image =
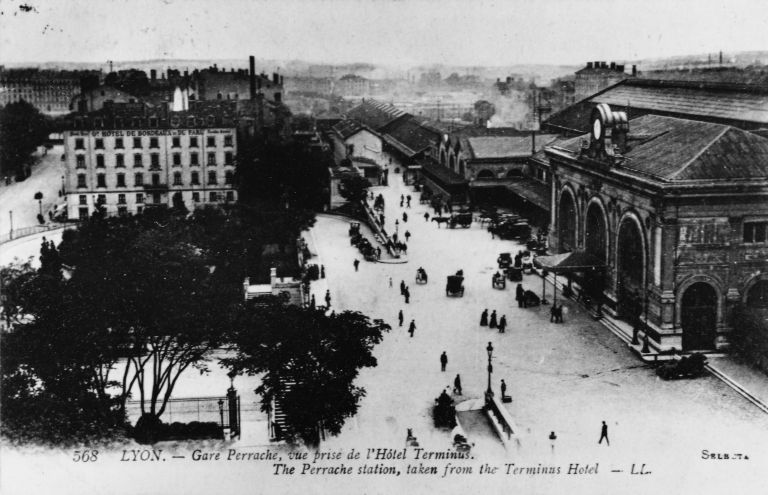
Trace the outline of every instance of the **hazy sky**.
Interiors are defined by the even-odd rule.
[[[97,62],[159,58],[244,58],[251,53],[259,58],[336,62],[363,61],[390,65],[436,63],[463,65],[503,65],[520,63],[580,64],[588,60],[624,60],[706,52],[768,49],[768,0],[689,1],[663,0],[579,0],[435,1],[359,0],[48,0],[0,1],[0,63],[26,61],[35,62],[54,61]],[[21,3],[35,8],[29,12],[20,11]]]

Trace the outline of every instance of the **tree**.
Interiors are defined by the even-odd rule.
[[[361,368],[377,366],[377,360],[372,354],[373,347],[380,342],[390,327],[381,320],[372,321],[361,313],[347,311],[329,316],[320,310],[283,305],[278,299],[271,299],[266,302],[252,303],[245,310],[232,337],[237,353],[235,357],[222,360],[223,364],[236,373],[263,374],[262,385],[255,390],[262,398],[262,409],[268,411],[275,397],[280,401],[289,427],[288,433],[310,445],[318,445],[322,430],[334,435],[340,432],[345,420],[357,412],[359,401],[365,394],[365,389],[355,386],[354,382]]]
[[[49,126],[45,117],[35,107],[23,100],[8,104],[0,110],[0,174],[14,174],[19,178],[26,178],[25,169],[31,160],[31,155],[36,147],[44,143],[47,138]]]
[[[340,189],[339,191],[342,197],[353,203],[358,203],[366,198],[371,184],[367,179],[354,172],[345,172],[341,175],[340,184]]]

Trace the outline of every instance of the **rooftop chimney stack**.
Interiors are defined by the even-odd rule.
[[[279,82],[279,78],[277,72],[273,73],[273,84],[277,85]]]
[[[250,77],[249,82],[250,98],[251,100],[255,99],[256,93],[256,85],[255,62],[255,57],[250,55],[249,59]]]
[[[593,67],[593,62],[587,62],[586,64],[586,68],[588,69],[592,69]]]
[[[150,72],[150,80],[152,81],[156,81],[157,73],[158,72],[154,69],[151,69]]]
[[[612,61],[610,64],[610,69],[612,70],[616,70],[616,66],[615,62]]]
[[[508,85],[512,83],[512,77],[508,76],[506,79],[506,82]]]
[[[633,64],[632,67],[632,76],[635,77],[637,76],[637,66]]]

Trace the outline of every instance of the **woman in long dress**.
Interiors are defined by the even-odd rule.
[[[480,322],[480,326],[488,326],[488,309],[486,309],[482,312]]]
[[[498,324],[497,323],[497,319],[496,310],[493,310],[491,314],[489,326],[491,328],[497,328]]]

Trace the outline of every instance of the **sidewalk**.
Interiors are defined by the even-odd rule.
[[[768,414],[768,377],[765,373],[737,360],[735,356],[724,353],[707,354],[708,362],[706,367],[709,372],[755,405],[764,412]],[[670,358],[666,356],[662,357],[655,353],[641,353],[642,342],[638,345],[632,345],[632,328],[630,324],[622,320],[614,318],[603,312],[603,317],[599,320],[602,324],[626,343],[643,361],[650,362]],[[574,298],[568,298],[572,303],[577,304],[586,311],[584,303],[576,302]],[[546,278],[549,286],[553,284],[553,278],[551,275]],[[561,291],[565,284],[558,280],[558,289]]]

